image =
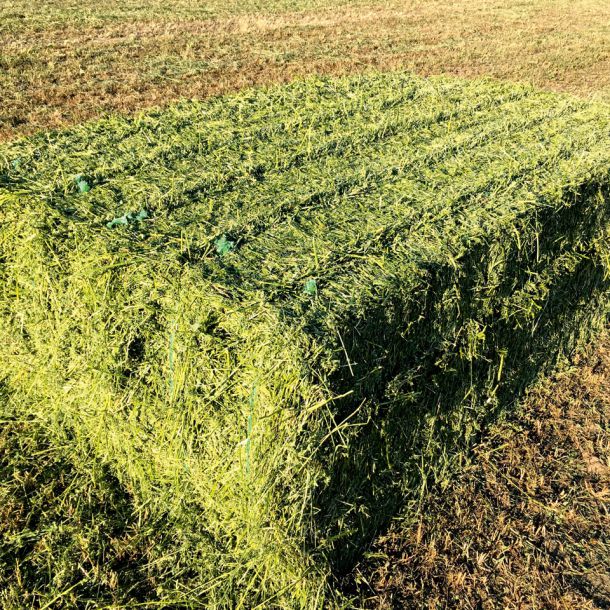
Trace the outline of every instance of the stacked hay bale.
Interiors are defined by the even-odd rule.
[[[607,107],[508,84],[388,74],[336,80],[312,80],[148,112],[131,119],[111,117],[63,132],[37,136],[0,148],[0,331],[4,381],[14,408],[43,418],[76,453],[107,463],[133,493],[137,506],[166,513],[181,531],[188,531],[194,572],[200,575],[199,598],[211,607],[319,607],[328,601],[328,574],[349,564],[373,534],[429,484],[445,482],[483,422],[514,401],[533,379],[602,318],[607,303],[610,205],[610,114]]]

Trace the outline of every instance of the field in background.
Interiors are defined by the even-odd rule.
[[[108,111],[128,111],[181,98],[206,96],[255,84],[283,81],[315,72],[341,74],[377,69],[403,68],[423,74],[446,73],[465,76],[489,75],[503,79],[530,81],[545,88],[601,97],[610,97],[610,4],[605,0],[530,0],[508,3],[498,0],[354,1],[309,0],[192,2],[188,0],[137,2],[77,2],[70,0],[44,2],[45,8],[27,0],[0,0],[0,139],[6,139],[36,130],[76,123]]]

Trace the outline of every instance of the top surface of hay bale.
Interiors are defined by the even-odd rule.
[[[335,312],[383,287],[384,275],[407,260],[420,264],[444,263],[448,256],[457,257],[496,227],[544,201],[546,193],[590,178],[594,172],[607,172],[609,122],[607,108],[504,84],[386,76],[354,80],[310,81],[288,87],[257,90],[204,103],[185,103],[165,111],[146,113],[135,119],[108,119],[64,132],[27,140],[2,149],[3,165],[0,189],[30,193],[41,201],[41,213],[50,208],[62,214],[66,224],[77,226],[83,238],[101,233],[108,242],[155,256],[184,256],[201,266],[206,277],[235,289],[235,294],[263,291],[269,300],[290,311],[315,308],[304,284],[315,279],[315,294]]]

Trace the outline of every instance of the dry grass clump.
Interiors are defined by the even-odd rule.
[[[124,118],[112,118],[18,142],[0,148],[0,333],[8,399],[14,411],[42,419],[56,442],[68,446],[73,457],[94,456],[132,493],[137,508],[170,520],[178,532],[187,532],[198,589],[188,592],[209,607],[316,607],[339,601],[329,594],[328,576],[351,566],[371,537],[408,503],[416,503],[428,484],[444,485],[483,422],[514,399],[600,321],[608,300],[609,107],[490,81],[424,80],[399,73],[338,80],[314,79]]]

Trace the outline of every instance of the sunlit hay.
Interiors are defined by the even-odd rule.
[[[316,608],[333,601],[327,581],[331,572],[348,568],[374,533],[408,505],[415,504],[430,483],[443,486],[485,419],[511,404],[529,383],[596,326],[607,302],[610,146],[610,108],[509,84],[388,74],[337,80],[317,79],[144,113],[132,119],[111,117],[58,133],[45,134],[0,148],[0,341],[8,388],[24,411],[45,418],[59,441],[110,466],[146,509],[169,515],[180,531],[190,531],[192,569],[200,575],[200,588],[187,594],[211,607]]]

